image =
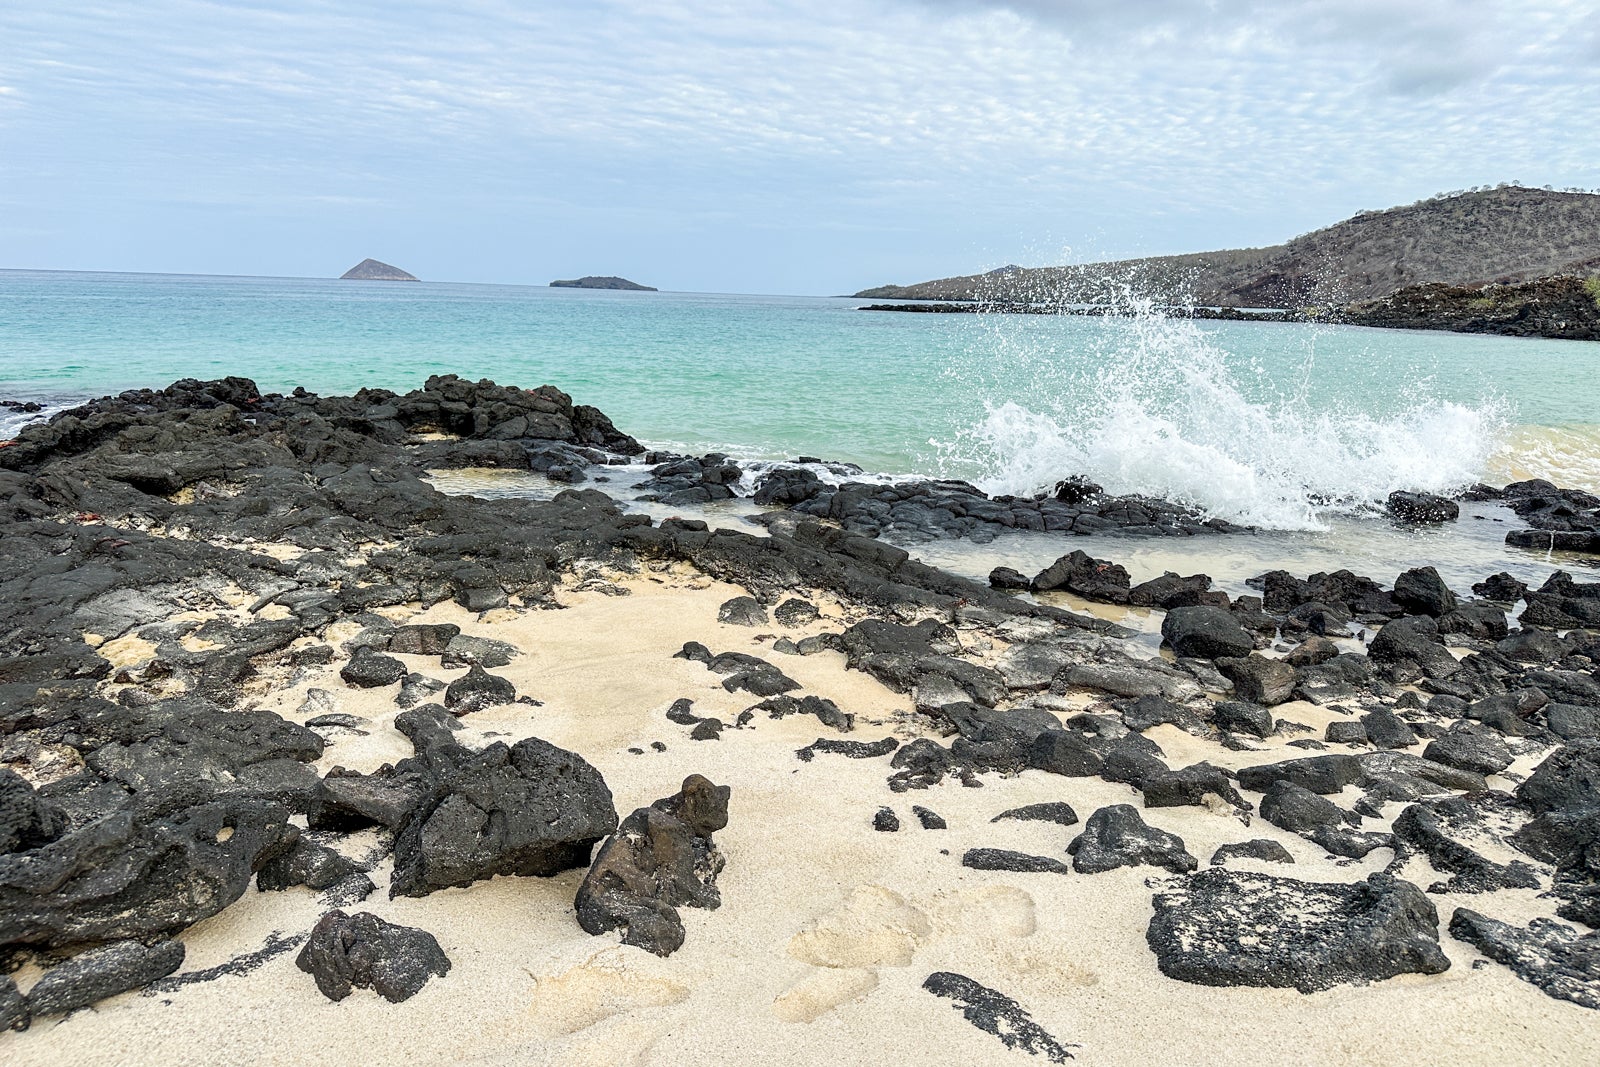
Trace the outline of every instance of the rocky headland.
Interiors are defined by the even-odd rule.
[[[1065,1061],[1230,1063],[1292,1049],[1309,1062],[1585,1062],[1600,1046],[1600,584],[1559,571],[1534,588],[1504,573],[1452,590],[1430,566],[1387,576],[1271,571],[1230,592],[1203,574],[1140,574],[1077,550],[1032,576],[1004,567],[980,583],[925,565],[893,542],[1023,529],[1175,537],[1250,535],[1168,503],[1113,496],[1078,478],[1032,498],[991,498],[960,482],[877,484],[809,458],[750,477],[727,457],[651,454],[601,413],[548,386],[530,390],[444,375],[407,394],[265,395],[243,377],[127,392],[60,414],[0,447],[0,937],[0,1038],[15,1063],[298,1062],[403,1046],[416,1062],[532,1063]],[[1600,499],[1530,481],[1492,490],[1527,526],[1509,536],[1600,555]],[[548,495],[491,499],[440,492],[449,472],[488,469],[542,475]],[[1396,522],[1454,522],[1455,501],[1400,493],[1386,503]],[[741,495],[764,510],[748,530],[713,527],[696,508]],[[641,462],[650,468],[628,493],[674,516],[655,520],[608,491]]]
[[[654,292],[659,291],[654,287],[647,286],[616,276],[585,276],[581,278],[552,281],[549,287],[617,290]]]

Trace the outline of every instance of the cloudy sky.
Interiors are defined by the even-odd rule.
[[[618,273],[673,290],[829,293],[995,267],[1271,243],[1354,213],[1480,183],[1600,187],[1600,0],[574,0],[274,0],[270,2],[9,0],[0,9],[0,266],[330,276],[370,254],[430,279],[537,283],[582,273]]]

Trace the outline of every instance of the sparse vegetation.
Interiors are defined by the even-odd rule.
[[[1407,287],[1429,282],[1476,286],[1491,282],[1517,282],[1559,274],[1587,274],[1600,268],[1600,193],[1529,188],[1511,183],[1442,194],[1401,207],[1361,215],[1268,248],[1228,250],[1079,266],[1028,269],[866,290],[858,296],[897,299],[1097,302],[1130,292],[1149,295],[1162,302],[1245,307],[1300,307],[1379,298]]]

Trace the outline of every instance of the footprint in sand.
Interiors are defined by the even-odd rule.
[[[820,967],[855,968],[909,965],[917,946],[931,935],[931,927],[926,914],[911,905],[899,894],[881,886],[863,885],[857,887],[845,903],[790,939],[787,952],[794,958]]]
[[[944,936],[975,936],[983,938],[1023,938],[1031,936],[1036,931],[1035,902],[1031,895],[1022,889],[1003,884],[974,890],[964,890],[938,893],[921,903],[922,910],[928,915],[938,934]]]
[[[573,1034],[618,1014],[643,1008],[667,1006],[686,1000],[689,989],[680,983],[665,979],[652,978],[631,970],[624,965],[591,959],[558,975],[539,978],[530,1003],[530,1008],[538,1024],[553,1034]]]
[[[835,1009],[875,990],[879,981],[876,971],[862,968],[817,968],[775,999],[772,1005],[773,1014],[782,1021],[793,1023],[809,1023]]]

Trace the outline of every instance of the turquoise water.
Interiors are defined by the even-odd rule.
[[[1289,529],[1316,526],[1324,512],[1401,487],[1439,488],[1529,472],[1600,489],[1600,435],[1595,434],[1599,345],[1285,324],[1189,323],[1136,316],[1126,319],[865,313],[852,299],[590,291],[490,285],[0,271],[0,398],[81,397],[191,377],[246,374],[266,390],[349,391],[366,385],[405,390],[442,371],[526,385],[549,382],[602,409],[647,444],[769,458],[803,453],[853,461],[875,472],[962,475],[995,490],[1020,491],[1082,469],[1116,489],[1161,492],[1200,503],[1219,513]]]

